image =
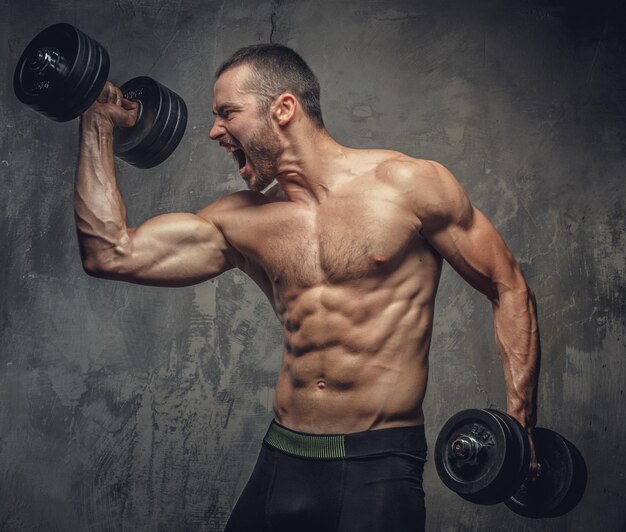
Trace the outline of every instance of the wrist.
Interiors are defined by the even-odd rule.
[[[536,424],[536,409],[532,409],[527,406],[522,405],[514,406],[509,404],[507,409],[507,413],[514,418],[521,424],[524,429],[532,429]]]
[[[80,121],[80,150],[82,155],[94,155],[111,150],[113,145],[113,125],[109,118],[98,113],[91,113],[87,112],[82,115]]]
[[[104,114],[88,110],[80,116],[80,130],[82,134],[95,134],[99,136],[112,136],[114,126],[112,120]]]

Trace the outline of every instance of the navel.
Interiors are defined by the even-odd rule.
[[[319,379],[316,384],[317,388],[320,390],[322,390],[326,388],[326,384],[325,380],[321,379]]]

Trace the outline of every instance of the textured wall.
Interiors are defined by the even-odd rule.
[[[11,87],[13,68],[24,46],[36,32],[57,21],[72,22],[105,45],[112,56],[111,78],[118,83],[140,74],[151,75],[183,95],[190,113],[187,135],[173,157],[153,172],[118,164],[118,177],[132,224],[171,210],[197,210],[223,194],[242,188],[232,161],[208,141],[212,71],[226,55],[243,45],[272,39],[299,50],[320,77],[326,122],[332,135],[350,146],[395,148],[412,155],[439,160],[455,172],[476,205],[493,220],[520,261],[538,299],[544,356],[540,387],[540,422],[571,438],[586,456],[590,479],[584,500],[570,515],[552,521],[526,521],[502,507],[475,507],[443,488],[430,461],[425,475],[429,530],[623,530],[626,526],[624,437],[625,267],[626,68],[620,14],[608,4],[549,1],[280,1],[128,0],[55,3],[31,0],[1,0],[0,156],[2,251],[0,258],[0,531],[215,531],[221,528],[250,471],[271,413],[272,390],[280,354],[280,327],[260,291],[242,273],[232,272],[190,289],[159,289],[93,279],[84,275],[78,257],[71,203],[78,123],[55,124],[18,104]],[[440,288],[431,357],[431,378],[425,407],[430,446],[446,418],[463,407],[504,406],[504,387],[492,337],[489,304],[447,267]]]

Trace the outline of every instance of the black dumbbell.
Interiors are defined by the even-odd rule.
[[[14,91],[20,101],[53,120],[61,122],[72,120],[84,112],[97,98],[107,81],[109,72],[109,57],[106,48],[70,24],[60,23],[44,29],[26,47],[17,64],[14,76]],[[120,87],[125,97],[140,104],[137,123],[131,128],[116,128],[114,134],[116,156],[139,168],[150,168],[164,161],[175,149],[184,135],[187,121],[187,110],[184,100],[178,95],[152,78],[143,76],[129,80]]]
[[[435,463],[438,474],[446,486],[470,502],[487,505],[503,502],[514,512],[527,517],[540,518],[560,516],[573,509],[582,497],[586,486],[587,473],[583,457],[573,444],[555,432],[544,428],[535,428],[533,436],[540,472],[536,479],[529,479],[530,448],[528,437],[519,423],[512,417],[500,411],[491,409],[471,409],[458,412],[446,422],[440,432],[435,445]]]

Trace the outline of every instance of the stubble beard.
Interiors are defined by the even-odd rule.
[[[254,173],[247,182],[248,188],[253,191],[260,192],[270,185],[277,175],[277,166],[278,160],[281,150],[280,142],[277,134],[272,128],[271,124],[268,119],[264,119],[257,129],[255,130],[245,148],[245,152],[251,165],[254,169]]]

